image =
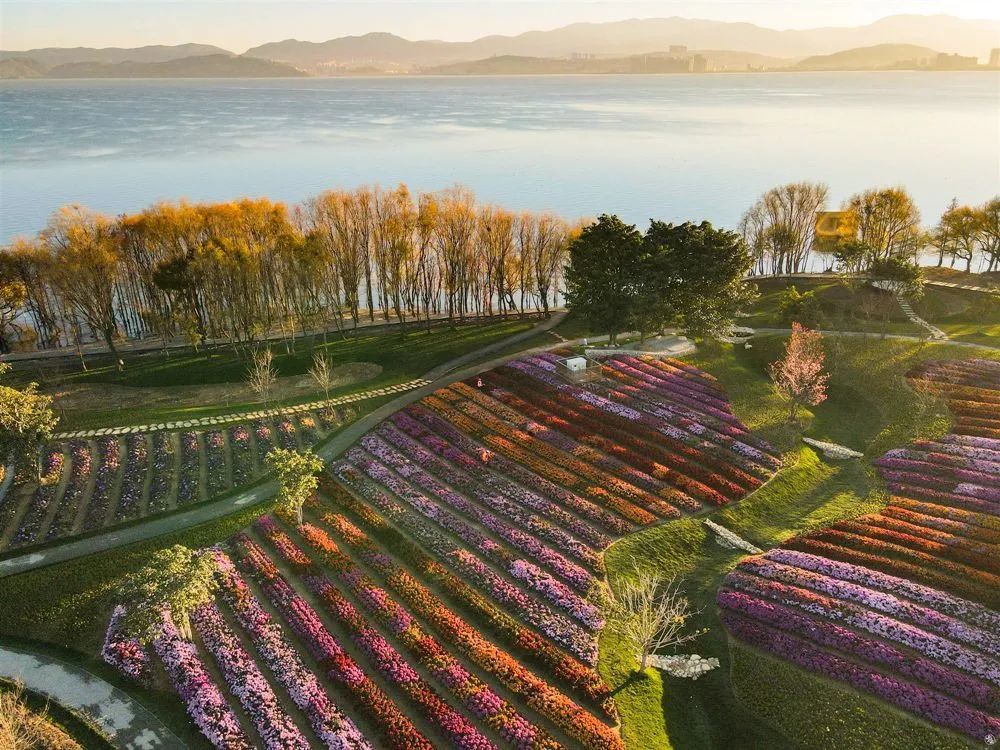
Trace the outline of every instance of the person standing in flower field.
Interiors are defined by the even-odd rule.
[[[795,420],[799,406],[803,405],[814,406],[823,402],[827,397],[826,391],[830,375],[822,370],[825,356],[823,349],[822,336],[819,332],[806,328],[797,322],[793,322],[791,336],[787,342],[784,357],[769,365],[768,370],[776,391],[790,403],[789,421]]]

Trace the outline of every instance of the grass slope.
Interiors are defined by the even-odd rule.
[[[780,336],[755,339],[752,350],[721,345],[704,345],[692,361],[718,377],[731,397],[735,412],[751,427],[786,452],[786,464],[774,479],[742,502],[714,514],[713,519],[764,549],[797,534],[845,518],[871,512],[884,505],[885,497],[869,460],[919,435],[941,435],[951,422],[943,403],[917,394],[906,384],[904,373],[921,359],[980,356],[984,353],[958,347],[872,339],[827,339],[828,367],[832,374],[830,398],[793,425],[787,422],[787,407],[774,394],[766,377],[766,364],[778,357],[785,341]],[[841,686],[821,688],[804,672],[785,667],[782,678],[806,686],[797,703],[795,691],[785,691],[784,712],[751,710],[736,697],[727,637],[716,615],[715,597],[720,580],[744,554],[717,546],[699,519],[690,518],[638,532],[615,543],[604,556],[611,580],[631,572],[634,562],[685,579],[687,594],[700,613],[691,625],[710,629],[691,649],[703,656],[719,658],[723,666],[696,681],[672,678],[650,669],[644,677],[634,676],[635,658],[612,632],[601,635],[599,669],[614,690],[622,718],[622,732],[629,750],[651,748],[753,750],[758,748],[829,747],[801,728],[815,724],[800,717],[817,709],[817,701],[842,693],[854,697],[844,714],[827,706],[825,722],[831,727],[863,708],[871,715],[867,726],[878,727],[880,721],[939,738],[933,747],[947,748],[952,739],[875,700],[861,699]],[[802,434],[844,443],[866,452],[866,460],[829,464],[799,442]],[[844,748],[882,747],[853,740],[873,736],[860,730],[834,735]],[[795,743],[772,727],[785,715],[793,724],[782,724]],[[765,678],[757,677],[763,691]]]
[[[315,353],[325,355],[334,367],[354,362],[368,362],[381,366],[381,372],[376,378],[329,391],[332,398],[419,378],[437,365],[530,328],[536,321],[511,320],[482,326],[436,327],[428,331],[415,329],[402,335],[394,331],[343,338],[331,334],[327,343],[300,341],[294,352],[286,353],[281,346],[274,346],[274,366],[281,377],[303,375],[311,367]],[[241,382],[246,378],[248,360],[228,348],[173,353],[168,357],[158,352],[129,357],[124,372],[119,372],[110,357],[88,357],[88,371],[81,370],[77,361],[63,360],[59,366],[36,362],[16,365],[12,380],[19,382],[38,380],[42,385],[111,384],[134,387],[189,386]],[[59,428],[67,430],[153,422],[182,420],[258,409],[264,405],[256,400],[238,403],[115,409],[92,409],[66,412]],[[303,403],[323,397],[319,390],[269,405]]]

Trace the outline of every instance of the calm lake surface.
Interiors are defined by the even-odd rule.
[[[216,200],[249,195],[296,201],[327,188],[405,181],[414,189],[436,190],[460,181],[474,188],[481,199],[517,208],[551,209],[571,218],[615,211],[630,221],[704,219],[732,227],[761,190],[789,180],[822,180],[831,186],[834,203],[865,187],[900,183],[911,189],[930,224],[952,197],[978,204],[1000,191],[1000,73],[722,74],[695,76],[624,76],[250,80],[0,81],[0,241],[39,230],[56,207],[72,201],[111,213],[132,211],[160,199]]]

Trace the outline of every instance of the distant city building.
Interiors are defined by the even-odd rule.
[[[594,53],[580,52],[574,52],[570,55],[572,60],[588,60],[595,59],[596,55]]]
[[[669,45],[669,53],[672,55],[685,55],[688,51],[688,47],[685,45]]]
[[[692,59],[691,69],[693,73],[704,73],[708,71],[709,67],[709,61],[703,56],[697,53]]]
[[[978,58],[974,57],[970,57],[954,54],[940,53],[934,60],[934,67],[938,69],[966,69],[978,66]]]
[[[995,48],[991,50],[989,66],[993,68],[1000,68],[1000,48]]]
[[[692,71],[692,60],[688,58],[682,58],[651,55],[641,55],[630,58],[630,72],[635,73],[687,73]]]

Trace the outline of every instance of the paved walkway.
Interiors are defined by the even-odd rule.
[[[942,281],[924,281],[925,285],[937,286],[938,287],[950,288],[983,293],[993,294],[997,293],[997,289],[993,288],[969,285],[955,283]]]
[[[820,330],[824,336],[839,336],[851,338],[873,338],[910,341],[915,342],[927,342],[927,339],[912,335],[900,334],[864,332],[831,330]],[[947,340],[933,343],[945,343],[951,346],[958,346],[989,351],[1000,351],[1000,348],[987,345],[961,341]],[[791,328],[755,328],[754,331],[759,334],[791,334]]]
[[[104,731],[116,747],[126,750],[186,750],[186,744],[175,735],[154,715],[122,691],[82,668],[46,655],[34,654],[22,649],[0,645],[0,677],[21,681],[28,689],[46,696],[56,703],[85,715]]]
[[[61,544],[0,561],[0,577],[11,575],[140,542],[217,519],[265,501],[277,493],[277,482],[270,480],[221,500],[204,504],[183,512],[161,517],[152,517],[141,523],[82,539],[70,540]],[[326,462],[336,458],[361,436],[391,414],[444,386],[494,367],[522,353],[513,353],[456,370],[472,360],[495,353],[527,340],[556,326],[565,316],[565,312],[557,312],[550,318],[529,329],[452,360],[428,372],[425,385],[407,391],[347,427],[316,450]],[[539,349],[553,348],[562,344],[553,344]]]
[[[783,278],[792,279],[815,279],[836,281],[840,278],[840,274],[834,273],[805,273],[753,275],[746,278],[751,281]],[[932,286],[984,293],[997,293],[997,289],[987,287],[935,280],[924,280],[924,286]]]
[[[166,430],[177,430],[211,426],[262,418],[282,416],[347,404],[402,392],[423,386],[429,381],[424,378],[360,392],[331,399],[270,409],[234,413],[172,422],[114,427],[58,433],[54,434],[55,439],[89,438],[110,435],[119,435],[156,432]]]

